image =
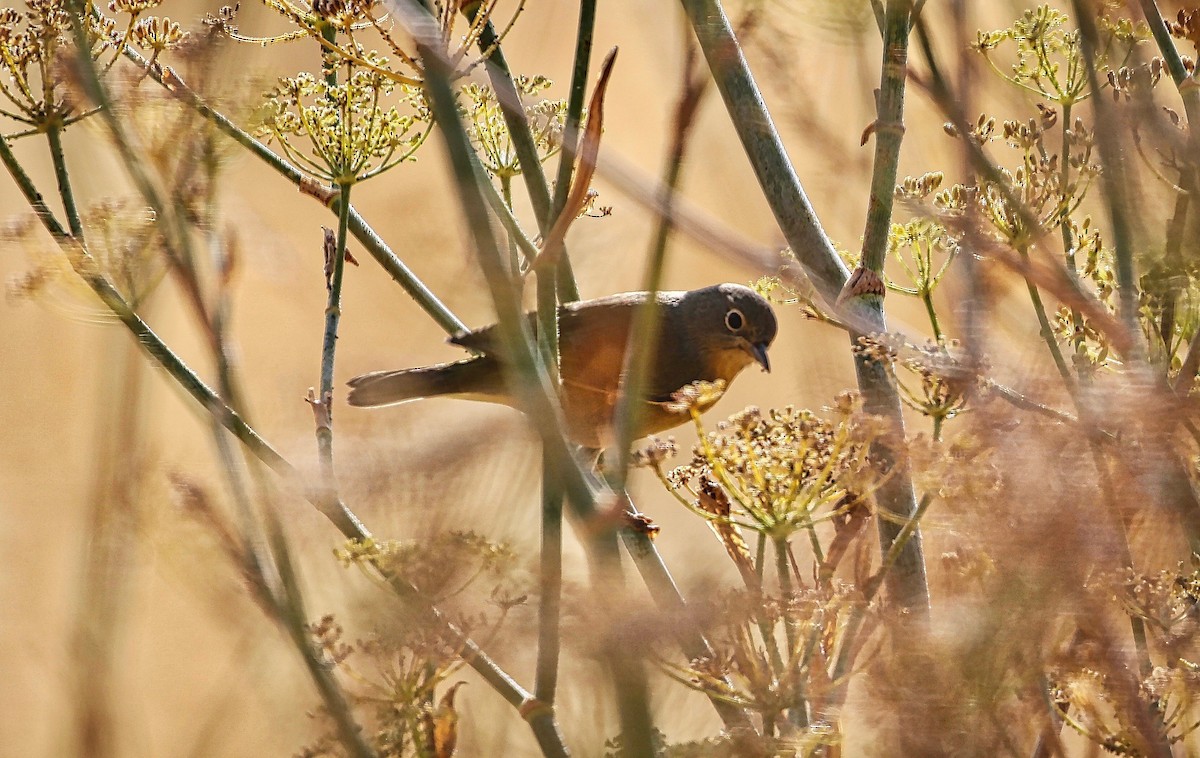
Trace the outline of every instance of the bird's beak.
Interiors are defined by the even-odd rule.
[[[753,344],[749,344],[749,351],[751,355],[762,367],[766,372],[770,373],[770,364],[767,352],[768,343],[757,343]]]

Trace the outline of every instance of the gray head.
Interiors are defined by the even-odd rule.
[[[729,379],[751,361],[758,362],[765,370],[770,371],[767,350],[777,333],[777,321],[771,305],[767,300],[749,288],[738,284],[725,283],[686,292],[680,302],[693,344],[698,345],[711,363],[718,378]]]

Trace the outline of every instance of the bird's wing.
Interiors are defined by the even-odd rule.
[[[560,310],[560,364],[564,383],[604,393],[614,393],[618,389],[630,327],[637,306],[645,300],[645,293],[624,293],[565,305]],[[646,394],[653,402],[669,402],[671,393],[695,379],[684,361],[679,361],[681,349],[680,345],[662,346],[659,351],[662,358],[651,372]],[[456,335],[450,342],[479,352],[495,354],[499,352],[501,337],[496,324]],[[662,342],[678,342],[683,338],[672,333],[674,323],[669,312],[663,312]],[[660,291],[659,300],[669,309],[682,293]],[[536,334],[536,314],[528,314],[530,329]]]
[[[560,307],[560,332],[564,334],[576,331],[588,338],[596,338],[591,324],[598,328],[602,323],[608,323],[614,314],[628,311],[632,305],[644,301],[644,293],[622,293],[595,299],[570,303]],[[460,332],[449,339],[450,343],[481,353],[497,353],[501,351],[502,337],[497,324],[491,324],[474,330]],[[531,334],[537,335],[536,312],[527,312],[526,316]],[[661,297],[676,293],[659,293]],[[595,318],[587,314],[595,312]],[[626,335],[622,331],[621,340]]]

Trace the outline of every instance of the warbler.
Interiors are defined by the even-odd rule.
[[[671,407],[673,393],[697,381],[729,383],[747,366],[755,362],[769,372],[768,348],[777,334],[777,320],[769,302],[746,286],[726,283],[688,291],[666,291],[657,293],[661,321],[660,334],[645,386],[634,439],[668,430],[689,420],[688,411]],[[575,444],[601,449],[612,443],[613,415],[618,398],[626,351],[635,312],[648,298],[647,292],[630,292],[562,305],[559,314],[559,339],[562,400],[569,435]],[[515,395],[506,384],[499,330],[493,325],[454,336],[450,341],[480,354],[463,360],[423,367],[369,373],[350,379],[349,404],[366,407],[390,405],[426,397],[445,396],[515,405]],[[700,410],[707,410],[719,397],[711,397]]]

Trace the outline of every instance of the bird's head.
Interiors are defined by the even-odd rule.
[[[738,284],[726,283],[688,292],[684,297],[685,312],[708,359],[714,363],[715,377],[729,380],[752,361],[757,363],[766,371],[771,370],[767,351],[777,333],[777,321],[772,308],[767,300],[749,288]]]

